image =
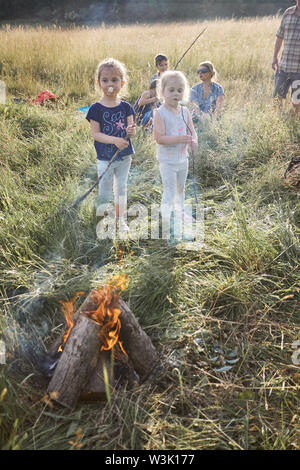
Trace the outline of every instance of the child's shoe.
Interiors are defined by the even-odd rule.
[[[195,235],[193,233],[189,232],[186,233],[185,232],[182,238],[183,241],[194,241],[195,239]]]
[[[184,224],[188,224],[191,223],[196,222],[196,219],[192,216],[189,215],[184,212],[182,212],[182,221]]]

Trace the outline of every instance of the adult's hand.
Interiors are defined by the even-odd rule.
[[[273,57],[272,66],[273,70],[279,69],[278,68],[278,59],[277,57]]]

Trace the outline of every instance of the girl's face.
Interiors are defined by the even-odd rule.
[[[169,79],[164,88],[162,92],[165,102],[166,105],[176,108],[178,107],[179,102],[183,100],[185,85],[182,81],[177,78],[172,78],[170,79]]]
[[[114,97],[118,94],[125,83],[122,79],[118,70],[112,67],[106,67],[102,70],[99,81],[99,85],[104,94],[109,97]]]

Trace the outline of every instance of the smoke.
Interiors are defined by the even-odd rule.
[[[109,2],[104,2],[100,4],[99,3],[90,5],[90,6],[86,13],[85,12],[84,21],[88,23],[93,22],[105,22],[110,20],[113,15],[112,9],[110,5],[109,7]]]
[[[54,281],[50,271],[45,270],[35,273],[31,289],[19,288],[15,289],[4,301],[2,311],[4,315],[1,324],[3,332],[2,337],[6,347],[7,355],[7,363],[10,369],[21,374],[30,373],[34,370],[43,374],[43,363],[47,355],[47,349],[46,344],[51,334],[51,322],[56,308],[49,301],[49,294],[54,288]]]

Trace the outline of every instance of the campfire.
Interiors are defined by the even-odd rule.
[[[128,306],[120,297],[120,291],[127,288],[127,278],[122,275],[112,279],[108,284],[101,288],[92,290],[79,309],[74,312],[74,306],[76,301],[84,292],[78,292],[71,301],[61,302],[66,321],[66,327],[61,336],[51,349],[60,353],[54,372],[48,387],[48,392],[51,399],[68,408],[74,409],[79,399],[86,400],[96,400],[103,399],[106,395],[108,387],[112,388],[120,383],[126,383],[128,387],[137,386],[142,378],[149,374],[158,359],[157,353],[150,339],[143,330]]]

